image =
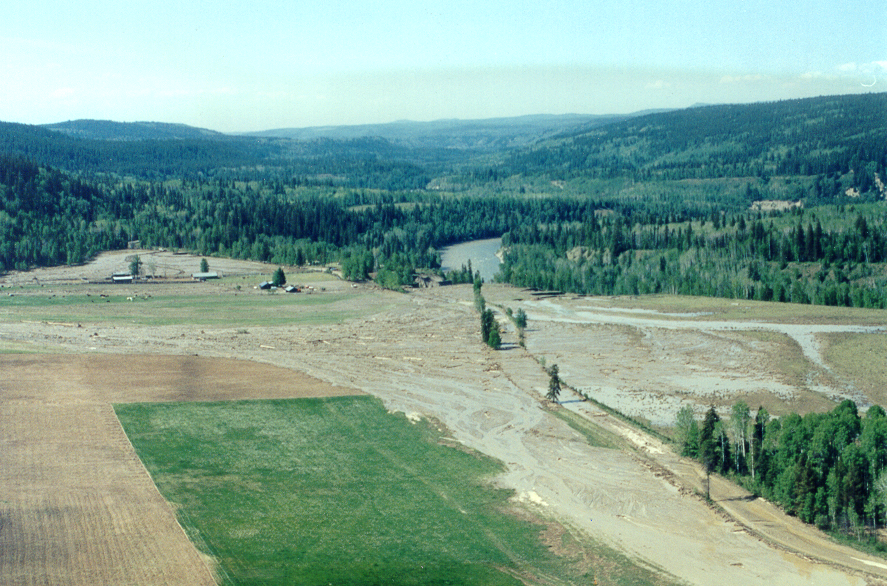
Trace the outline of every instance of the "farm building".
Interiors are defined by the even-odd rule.
[[[218,279],[219,277],[218,272],[198,272],[192,274],[192,278],[196,280],[203,281],[210,279]]]

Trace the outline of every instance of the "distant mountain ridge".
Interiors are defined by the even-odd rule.
[[[415,148],[444,148],[488,151],[527,146],[541,139],[548,138],[573,129],[595,127],[627,119],[635,115],[595,115],[579,114],[547,115],[543,114],[473,120],[445,119],[430,121],[414,121],[404,120],[387,123],[374,124],[273,129],[259,132],[241,133],[245,136],[285,138],[304,141],[325,138],[341,140],[372,137],[380,137],[399,145]]]
[[[183,175],[268,177],[269,169],[292,184],[319,182],[388,189],[467,188],[512,177],[546,186],[550,180],[626,178],[639,181],[758,177],[765,186],[770,176],[821,176],[816,180],[832,182],[819,192],[854,189],[863,194],[883,184],[887,170],[887,93],[810,98],[750,104],[701,105],[681,110],[655,110],[626,115],[539,115],[478,120],[399,121],[385,124],[284,129],[234,135],[179,124],[82,120],[37,126],[0,122],[0,152],[78,173],[116,173],[154,180]]]
[[[398,146],[413,149],[449,149],[486,152],[525,147],[546,139],[581,129],[587,130],[664,110],[648,110],[640,112],[620,115],[565,114],[561,115],[531,115],[472,120],[446,119],[431,121],[418,121],[402,120],[389,123],[285,128],[228,134],[183,124],[143,121],[137,122],[85,119],[38,125],[41,128],[75,138],[104,141],[196,140],[229,140],[238,138],[261,139],[284,139],[303,142],[322,140],[349,141],[357,139],[380,138]]]
[[[113,140],[126,141],[149,140],[179,140],[225,138],[225,134],[215,131],[181,124],[143,121],[139,122],[119,122],[104,120],[81,119],[70,121],[39,125],[43,128],[75,137],[98,140]]]

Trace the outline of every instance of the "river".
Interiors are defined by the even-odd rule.
[[[441,249],[442,270],[446,271],[459,269],[470,260],[472,268],[475,272],[479,271],[481,278],[488,283],[498,271],[501,263],[496,254],[501,247],[502,237],[464,242]]]

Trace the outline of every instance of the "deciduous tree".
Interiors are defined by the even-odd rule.
[[[740,474],[744,473],[746,467],[747,455],[748,433],[751,417],[748,405],[744,402],[740,401],[734,405],[731,411],[731,427],[734,443],[734,450],[735,468]]]
[[[681,447],[681,455],[695,458],[698,454],[699,442],[699,428],[692,409],[689,405],[686,405],[678,411],[676,419],[677,439]]]

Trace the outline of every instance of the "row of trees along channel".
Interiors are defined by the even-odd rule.
[[[490,347],[497,350],[501,347],[501,333],[499,325],[492,310],[486,307],[486,302],[482,294],[482,281],[478,273],[474,278],[473,287],[475,308],[478,312],[480,316],[481,336],[482,341]]]
[[[501,329],[493,311],[486,307],[486,301],[482,294],[482,280],[477,272],[473,282],[473,287],[475,308],[480,316],[481,340],[490,347],[498,350],[502,345]],[[525,331],[527,323],[527,315],[521,307],[515,313],[509,306],[506,310],[506,315],[514,325],[517,333],[519,347],[525,347]],[[462,276],[471,270],[470,260],[467,268],[463,265],[461,271],[454,271],[451,275]]]
[[[786,512],[818,527],[848,533],[861,540],[887,524],[887,416],[881,406],[871,406],[862,418],[854,402],[845,400],[828,413],[792,414],[778,418],[772,417],[761,407],[753,415],[745,403],[734,404],[729,420],[722,420],[713,407],[708,410],[700,427],[688,406],[678,413],[676,422],[677,438],[683,454],[700,460],[709,473],[715,472],[732,477],[754,493],[779,504]]]

